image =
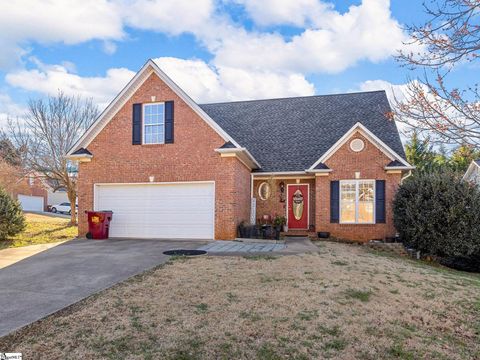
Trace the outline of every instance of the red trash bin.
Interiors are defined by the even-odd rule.
[[[108,239],[109,235],[109,224],[112,218],[113,212],[111,211],[85,211],[87,215],[88,219],[88,224],[89,230],[87,234],[87,238],[98,240],[104,239]]]

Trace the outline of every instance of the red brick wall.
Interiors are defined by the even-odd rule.
[[[361,135],[357,133],[350,139],[334,154],[326,161],[326,165],[333,170],[328,176],[316,176],[316,204],[317,208],[316,217],[316,231],[329,231],[333,237],[352,240],[367,241],[373,239],[382,239],[388,236],[394,236],[396,232],[393,224],[392,201],[401,179],[402,174],[387,174],[383,167],[392,161],[374,145]],[[386,224],[334,224],[330,223],[330,181],[341,180],[355,179],[355,172],[360,172],[360,179],[382,180],[386,180]],[[350,149],[350,141],[356,138],[360,138],[365,141],[365,146],[364,150],[358,153],[354,152]]]
[[[286,202],[280,202],[280,192],[279,183],[283,181],[285,184],[285,200],[287,196],[287,184],[296,184],[296,178],[289,178],[291,179],[259,180],[254,180],[254,191],[253,195],[256,199],[256,218],[259,219],[264,215],[269,215],[273,216],[278,215],[286,216]],[[299,179],[301,184],[309,184],[310,193],[309,214],[310,216],[309,221],[309,225],[315,225],[315,179]],[[266,182],[271,183],[272,191],[270,198],[266,200],[261,200],[258,194],[258,189],[261,183]]]
[[[80,164],[78,189],[79,203],[79,234],[84,235],[87,231],[87,224],[84,211],[93,208],[93,191],[94,183],[122,183],[149,182],[149,176],[154,176],[156,182],[195,181],[215,181],[216,196],[215,212],[215,239],[231,239],[236,237],[236,225],[244,218],[248,219],[250,211],[250,172],[237,158],[222,158],[213,150],[224,144],[224,140],[164,83],[153,73],[97,136],[88,147],[94,156],[91,162]],[[151,96],[156,96],[157,102],[174,100],[175,134],[174,144],[132,145],[132,104],[151,102]]]

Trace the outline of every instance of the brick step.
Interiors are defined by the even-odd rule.
[[[314,232],[312,232],[305,230],[290,230],[286,232],[281,232],[280,236],[303,237],[316,238],[317,236],[318,235]]]

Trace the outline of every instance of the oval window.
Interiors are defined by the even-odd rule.
[[[363,141],[363,140],[357,138],[357,139],[352,140],[350,144],[350,148],[355,152],[359,152],[363,150],[365,145]]]
[[[261,200],[268,200],[271,194],[271,189],[270,185],[266,182],[262,182],[264,183],[261,183],[258,189],[258,193]]]

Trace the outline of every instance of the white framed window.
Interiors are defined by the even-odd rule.
[[[143,144],[163,144],[165,141],[165,106],[163,102],[161,103],[148,103],[143,105]]]
[[[375,180],[340,180],[340,223],[349,224],[371,224],[375,223]]]

